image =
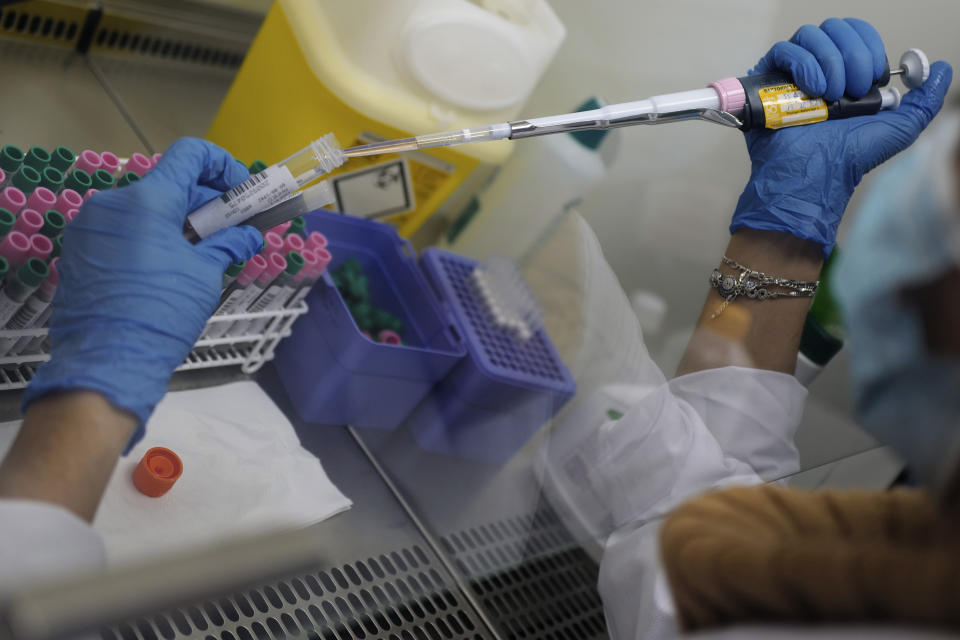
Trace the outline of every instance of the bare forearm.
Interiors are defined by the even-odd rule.
[[[713,317],[723,304],[723,299],[711,288],[690,342],[678,369],[678,375],[706,369],[732,365],[744,365],[792,374],[795,368],[798,346],[811,298],[781,298],[762,301],[739,297],[717,317]],[[822,253],[817,245],[785,233],[742,229],[732,236],[726,252],[727,256],[748,268],[775,276],[807,281],[818,279],[822,264]],[[735,270],[721,267],[721,272],[735,274]]]
[[[136,427],[136,419],[129,413],[116,409],[98,393],[87,391],[76,391],[46,397],[33,403],[27,412],[21,429],[6,458],[0,466],[0,498],[30,499],[61,505],[87,520],[92,519],[121,452]]]

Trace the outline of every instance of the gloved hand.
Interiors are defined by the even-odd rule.
[[[202,140],[186,138],[176,141],[142,180],[125,187],[98,193],[83,206],[78,217],[66,228],[59,266],[60,282],[55,295],[50,325],[51,360],[40,367],[25,393],[23,409],[46,394],[75,389],[100,391],[113,406],[134,413],[140,422],[128,448],[142,437],[146,420],[165,393],[173,370],[183,362],[217,304],[221,292],[222,274],[229,265],[247,260],[262,248],[261,234],[249,226],[227,228],[192,246],[181,234],[187,213],[249,177],[247,170],[222,149]]]
[[[824,122],[772,131],[766,130],[747,132],[746,140],[752,163],[751,177],[738,202],[730,228],[731,232],[744,227],[785,232],[820,244],[826,256],[832,251],[840,221],[855,187],[868,172],[910,145],[939,111],[952,79],[952,68],[945,62],[933,63],[927,83],[905,95],[899,108],[870,116]],[[750,73],[757,74],[778,70],[790,73],[801,90],[812,97],[822,97],[831,102],[845,94],[855,98],[863,97],[885,72],[886,58],[883,42],[874,28],[863,20],[831,18],[818,27],[808,25],[800,28],[789,42],[778,42]]]

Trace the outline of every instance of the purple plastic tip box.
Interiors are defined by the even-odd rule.
[[[467,356],[431,391],[407,421],[419,444],[426,449],[493,463],[501,463],[513,456],[541,426],[555,414],[575,392],[575,382],[556,352],[546,332],[541,329],[529,340],[521,343],[491,323],[484,306],[470,285],[470,275],[478,263],[470,259],[437,249],[428,249],[423,254],[421,266],[444,304],[450,307],[467,349]]]
[[[429,450],[498,464],[510,458],[574,394],[575,384],[543,329],[523,344],[489,322],[484,307],[469,285],[469,277],[477,262],[439,249],[426,249],[418,269],[411,246],[388,225],[319,210],[306,216],[306,232],[319,231],[327,237],[332,258],[331,271],[352,257],[358,260],[369,277],[373,302],[404,320],[403,346],[377,344],[362,335],[328,273],[306,298],[311,310],[295,322],[292,335],[278,345],[275,365],[297,411],[306,421],[388,429],[396,428],[409,416],[409,425],[420,446]]]
[[[291,336],[279,344],[274,363],[297,412],[307,421],[329,424],[391,429],[401,424],[427,392],[462,359],[466,351],[451,328],[451,320],[434,296],[415,262],[413,249],[389,225],[329,212],[319,211],[306,215],[306,232],[319,231],[328,238],[328,248],[333,258],[328,270],[334,270],[351,257],[359,261],[370,282],[371,300],[404,321],[403,346],[381,345],[363,336],[328,272],[306,298],[311,310],[296,321]]]

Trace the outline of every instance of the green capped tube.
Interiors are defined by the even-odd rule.
[[[62,172],[66,172],[76,159],[74,152],[66,146],[60,145],[55,148],[51,155],[50,165]]]

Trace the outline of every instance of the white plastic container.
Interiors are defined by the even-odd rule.
[[[523,106],[565,36],[565,28],[544,0],[278,0],[269,12],[206,136],[248,163],[257,157],[271,165],[323,133],[332,132],[343,147],[375,141],[517,119]],[[330,175],[337,189],[339,210],[389,222],[408,238],[472,175],[483,175],[506,160],[514,146],[508,140],[355,160]],[[386,191],[367,169],[388,167],[405,177]]]
[[[522,263],[541,238],[545,237],[562,215],[580,202],[607,174],[599,148],[607,132],[588,131],[548,136],[519,141],[512,156],[491,182],[454,221],[445,239],[450,250],[483,261],[494,255],[502,255]],[[600,105],[592,100],[581,108],[593,108]]]

